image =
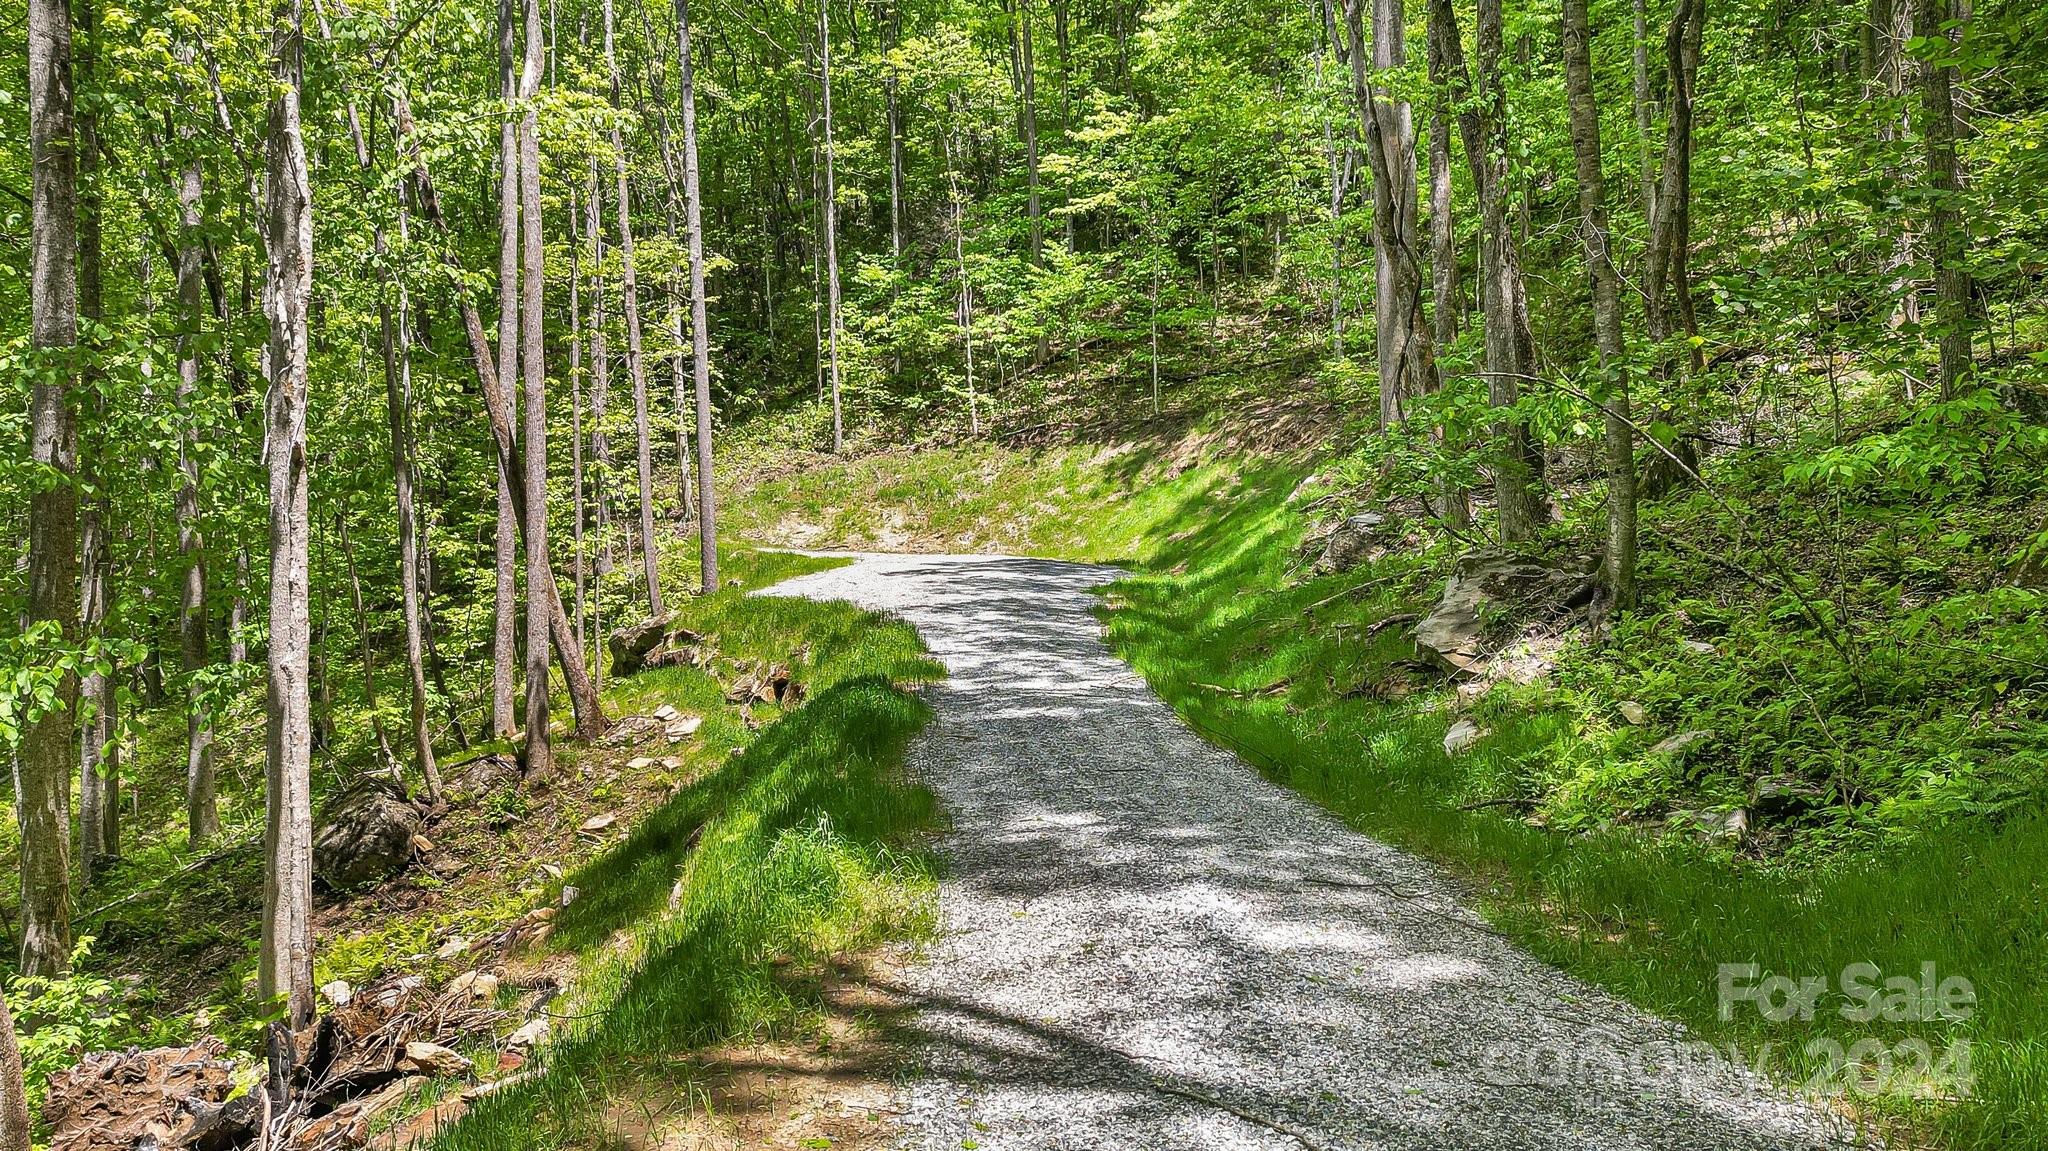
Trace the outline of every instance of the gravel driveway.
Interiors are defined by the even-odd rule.
[[[1836,1126],[1817,1112],[1781,1099],[1723,1060],[1699,1054],[1679,1029],[1558,972],[1494,934],[1431,865],[1362,835],[1193,734],[1101,641],[1091,588],[1118,576],[1114,569],[1025,559],[967,556],[863,556],[852,566],[793,579],[772,592],[849,601],[907,618],[952,675],[928,691],[938,717],[913,748],[912,761],[950,812],[939,938],[906,977],[918,1002],[916,1069],[905,1086],[904,1146],[927,1149],[1465,1148],[1706,1149],[1842,1146]]]

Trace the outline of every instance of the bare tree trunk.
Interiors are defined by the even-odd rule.
[[[1579,189],[1582,239],[1592,279],[1595,337],[1605,386],[1599,394],[1603,409],[1608,478],[1608,521],[1604,555],[1605,574],[1617,606],[1632,607],[1635,597],[1637,514],[1627,358],[1622,333],[1619,277],[1613,262],[1610,229],[1601,168],[1599,112],[1594,95],[1587,0],[1563,0],[1563,49],[1569,116]]]
[[[186,803],[188,845],[198,847],[219,833],[211,728],[198,678],[209,662],[204,547],[200,521],[200,466],[198,458],[198,422],[191,409],[199,384],[199,334],[203,322],[201,216],[202,173],[196,157],[181,172],[178,194],[180,223],[177,272],[180,317],[178,407],[181,414],[180,461],[181,482],[176,501],[180,553],[185,565],[180,607],[181,668],[187,680],[187,748]]]
[[[48,628],[45,646],[69,647],[79,634],[77,432],[69,397],[78,315],[76,268],[77,214],[73,132],[71,18],[67,0],[30,0],[27,11],[32,182],[31,346],[41,363],[31,391],[29,429],[32,460],[54,474],[55,482],[39,485],[29,499],[27,628]],[[17,809],[21,835],[22,931],[21,972],[27,975],[55,975],[67,970],[72,946],[69,861],[71,751],[78,687],[74,673],[61,673],[52,706],[25,725],[16,767]]]
[[[228,615],[229,664],[240,665],[250,662],[246,632],[248,612],[247,590],[250,580],[248,546],[246,540],[238,540],[236,545],[235,582]]]
[[[692,359],[695,408],[695,442],[698,483],[698,527],[701,588],[706,595],[719,588],[716,524],[716,502],[713,472],[713,430],[701,194],[697,141],[697,119],[688,0],[675,0],[678,29],[681,113],[683,133],[683,171],[690,285]],[[679,459],[679,467],[687,472],[687,465]]]
[[[608,413],[610,370],[603,273],[604,241],[602,230],[602,199],[596,159],[592,159],[587,187],[588,201],[586,209],[593,254],[593,272],[590,325],[591,329],[592,372],[590,454],[596,465],[593,498],[595,510],[594,527],[598,540],[595,568],[596,588],[600,601],[605,577],[609,575],[614,565],[608,486],[611,470],[609,441],[605,426]],[[593,623],[594,634],[602,634],[597,624]]]
[[[1650,88],[1648,34],[1646,0],[1632,0],[1632,109],[1638,137],[1639,169],[1644,216],[1647,226],[1653,228],[1656,214],[1657,176],[1651,141],[1654,121],[1654,111]]]
[[[25,1086],[23,1063],[14,1021],[4,996],[0,996],[0,1151],[31,1151],[31,1128]]]
[[[640,544],[650,615],[661,616],[666,610],[658,578],[658,547],[655,543],[651,452],[646,379],[642,351],[642,332],[637,286],[625,147],[616,122],[610,135],[614,153],[623,299],[627,330],[627,360],[634,396],[639,508]],[[613,6],[606,0],[604,23],[605,50],[614,107],[621,107],[621,79],[616,57]]]
[[[1438,36],[1428,37],[1428,73],[1433,92],[1431,112],[1429,154],[1430,253],[1434,307],[1432,337],[1439,354],[1453,344],[1462,328],[1464,301],[1461,288],[1454,214],[1451,148],[1451,118],[1447,65]],[[1471,516],[1469,494],[1458,484],[1447,479],[1441,486],[1442,514],[1447,522],[1459,528],[1469,524]],[[1439,385],[1442,376],[1439,360]]]
[[[271,570],[266,793],[266,881],[258,985],[258,998],[281,1009],[285,1024],[296,1031],[312,1021],[311,848],[308,550],[308,455],[306,441],[308,365],[308,309],[312,291],[313,246],[310,179],[300,120],[303,49],[302,13],[298,0],[282,0],[272,15],[273,95],[267,122],[264,231],[268,260],[264,302],[268,323],[269,392],[264,451],[269,473]]]
[[[519,169],[517,127],[509,106],[516,97],[517,26],[513,0],[498,0],[498,38],[501,99],[507,104],[500,126],[499,203],[500,260],[499,275],[498,377],[506,387],[517,389],[519,378]],[[494,545],[495,577],[491,727],[491,738],[508,738],[517,728],[515,708],[517,632],[517,551],[519,535],[514,516],[512,487],[524,479],[501,469],[497,479],[497,524]]]
[[[1326,114],[1321,117],[1323,142],[1330,186],[1328,213],[1331,232],[1331,293],[1329,313],[1333,356],[1344,356],[1344,293],[1343,289],[1344,255],[1342,224],[1343,203],[1349,181],[1353,156],[1347,132],[1347,146],[1339,149],[1330,117]],[[1318,0],[1324,27],[1316,42],[1314,52],[1315,84],[1319,93],[1322,89],[1326,45],[1338,55],[1340,64],[1348,61],[1338,29],[1334,6],[1339,0]],[[1156,314],[1156,289],[1152,303]],[[1148,211],[1148,229],[1153,224]]]
[[[819,17],[823,127],[823,212],[829,320],[830,387],[832,410],[832,450],[836,454],[844,450],[842,378],[839,344],[841,325],[841,297],[837,240],[836,181],[836,154],[832,105],[831,56],[828,0],[820,0]]]
[[[1479,0],[1477,30],[1477,91],[1472,112],[1460,114],[1460,124],[1480,201],[1480,296],[1484,327],[1484,359],[1491,405],[1499,412],[1490,429],[1500,536],[1504,542],[1517,543],[1532,539],[1546,515],[1541,492],[1541,456],[1524,422],[1509,411],[1519,400],[1519,382],[1531,369],[1525,300],[1507,199],[1508,168],[1505,82],[1500,70],[1503,42],[1500,0]],[[1470,92],[1449,0],[1432,0],[1432,28],[1442,45],[1456,105],[1464,105]]]
[[[576,192],[572,190],[570,208],[571,227],[569,312],[571,323],[569,380],[571,393],[571,469],[574,626],[583,649],[589,651],[592,638],[586,629],[589,621],[586,593],[588,578],[586,539],[587,516],[583,410],[583,318],[581,308],[581,271],[582,213]]]
[[[524,762],[528,778],[547,779],[555,772],[549,727],[550,663],[549,631],[551,622],[547,597],[539,590],[554,584],[549,544],[547,389],[544,342],[545,262],[537,100],[542,79],[544,38],[539,0],[525,0],[525,55],[518,92],[523,106],[518,135],[519,177],[523,239],[522,337],[524,342],[525,506],[525,563],[529,593],[527,598],[525,664],[526,685]]]
[[[980,426],[974,367],[972,290],[968,266],[964,256],[964,197],[958,178],[953,139],[949,125],[943,137],[952,216],[952,227],[959,284],[959,298],[957,312],[963,347],[966,386],[969,400],[970,434],[979,437]]]
[[[1409,104],[1378,94],[1369,76],[1363,0],[1343,0],[1351,42],[1349,54],[1355,96],[1367,143],[1367,156],[1373,180],[1376,339],[1381,427],[1389,427],[1403,419],[1405,400],[1435,387],[1434,360],[1421,306],[1422,277],[1415,251],[1418,214],[1412,114]],[[1372,0],[1370,66],[1373,71],[1385,72],[1406,66],[1405,23],[1400,0]]]
[[[1938,58],[1922,64],[1922,133],[1926,156],[1926,183],[1931,194],[1928,221],[1930,255],[1935,283],[1940,397],[1951,399],[1973,371],[1970,274],[1964,262],[1965,240],[1960,198],[1961,187],[1956,149],[1955,66],[1946,58],[1953,54],[1955,34],[1949,26],[1957,11],[1955,0],[1914,0],[1915,35],[1933,46]]]

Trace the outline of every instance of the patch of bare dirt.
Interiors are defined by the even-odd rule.
[[[905,1060],[896,1029],[913,1005],[893,987],[888,960],[871,956],[837,962],[814,978],[823,1013],[809,1033],[799,1039],[734,1043],[703,1049],[676,1065],[668,1082],[638,1101],[621,1101],[609,1126],[618,1145],[640,1151],[714,1151],[827,1148],[837,1151],[878,1151],[892,1144],[901,1108],[899,1086]]]

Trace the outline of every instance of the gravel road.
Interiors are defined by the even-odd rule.
[[[904,1086],[903,1147],[927,1149],[1179,1148],[1634,1149],[1812,1148],[1847,1145],[1833,1120],[1772,1093],[1729,1062],[1696,1049],[1681,1030],[1563,974],[1495,935],[1431,865],[1362,835],[1193,734],[1102,642],[1090,589],[1119,574],[1105,567],[983,556],[862,556],[851,566],[798,578],[772,590],[891,611],[916,625],[951,677],[928,691],[938,717],[914,747],[911,760],[950,812],[939,938],[904,976],[917,1002],[915,1069]]]

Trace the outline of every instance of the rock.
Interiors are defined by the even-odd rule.
[[[506,1040],[507,1049],[518,1051],[530,1051],[540,1045],[546,1038],[550,1029],[549,1021],[544,1017],[536,1017],[515,1030]]]
[[[422,1041],[412,1041],[405,1045],[405,1063],[411,1068],[426,1074],[440,1076],[456,1076],[467,1075],[473,1068],[471,1061],[457,1052],[439,1044]]]
[[[1413,628],[1413,639],[1424,655],[1456,674],[1478,674],[1493,653],[1492,634],[1500,624],[1558,620],[1591,607],[1602,593],[1596,580],[1597,562],[1566,568],[1503,552],[1482,549],[1459,559],[1436,606]]]
[[[1707,839],[1728,840],[1739,839],[1746,835],[1749,827],[1749,815],[1746,809],[1738,808],[1725,812],[1680,809],[1671,813],[1670,820],[1674,826],[1686,828]]]
[[[454,936],[445,941],[433,955],[436,960],[446,961],[459,957],[468,951],[469,943],[466,938],[459,936]]]
[[[527,1064],[528,1060],[524,1055],[509,1050],[499,1053],[496,1064],[496,1073],[501,1076],[515,1073]]]
[[[573,903],[580,893],[578,887],[565,885],[561,890],[559,902],[561,907],[568,907]]]
[[[425,977],[416,973],[395,978],[375,992],[374,1002],[383,1007],[392,1007],[425,986]]]
[[[1325,539],[1322,552],[1312,566],[1312,573],[1321,575],[1334,574],[1349,571],[1383,554],[1388,519],[1383,513],[1368,511],[1349,517],[1336,526]]]
[[[580,833],[591,834],[598,834],[610,828],[618,818],[616,813],[608,812],[590,817],[581,823],[578,829]]]
[[[611,675],[618,676],[634,674],[646,666],[647,658],[667,637],[670,616],[664,614],[618,628],[610,634],[607,645],[611,658]]]
[[[314,876],[331,891],[350,891],[378,882],[403,869],[414,855],[414,842],[421,832],[421,812],[407,799],[401,786],[385,776],[365,777],[344,787],[325,803],[313,840]]]
[[[629,770],[638,771],[644,771],[654,767],[657,761],[651,757],[641,756],[630,759],[626,765]]]
[[[1491,733],[1468,717],[1461,717],[1451,725],[1444,738],[1443,745],[1445,753],[1450,756],[1456,756]]]
[[[348,1006],[353,997],[353,990],[350,984],[343,980],[334,980],[320,987],[319,992],[329,1003],[338,1008]]]
[[[435,848],[433,841],[426,836],[422,834],[413,836],[412,847],[415,853],[424,855],[432,852]]]
[[[471,971],[458,976],[449,982],[443,993],[444,998],[465,998],[487,1001],[495,996],[500,985],[500,980],[498,976],[483,971]]]
[[[789,664],[781,662],[763,663],[756,661],[744,661],[737,665],[739,676],[727,687],[725,701],[745,707],[756,702],[778,704],[787,708],[801,703],[805,693],[802,685],[795,681]]]
[[[1640,726],[1647,722],[1647,712],[1641,703],[1633,700],[1622,700],[1617,705],[1617,710],[1624,720],[1631,725]]]
[[[664,703],[655,709],[651,714],[657,719],[665,723],[675,721],[684,717],[671,705]]]
[[[1689,730],[1665,738],[1650,749],[1651,755],[1681,756],[1693,747],[1712,739],[1715,733],[1710,730]]]
[[[670,741],[675,742],[693,735],[701,728],[703,721],[700,716],[688,716],[679,718],[667,724],[664,730]]]
[[[1718,649],[1712,644],[1701,640],[1686,639],[1681,642],[1682,648],[1690,654],[1706,656],[1714,656],[1719,654]]]
[[[51,1128],[50,1151],[127,1151],[152,1139],[167,1147],[189,1147],[201,1128],[211,1133],[233,1117],[226,1105],[234,1086],[234,1068],[220,1039],[210,1037],[190,1046],[89,1053],[76,1065],[52,1077],[40,1117]],[[252,1114],[238,1126],[245,1136]]]
[[[1792,776],[1774,776],[1759,780],[1752,791],[1751,806],[1760,816],[1777,819],[1796,817],[1824,803],[1827,796],[1826,788]]]

